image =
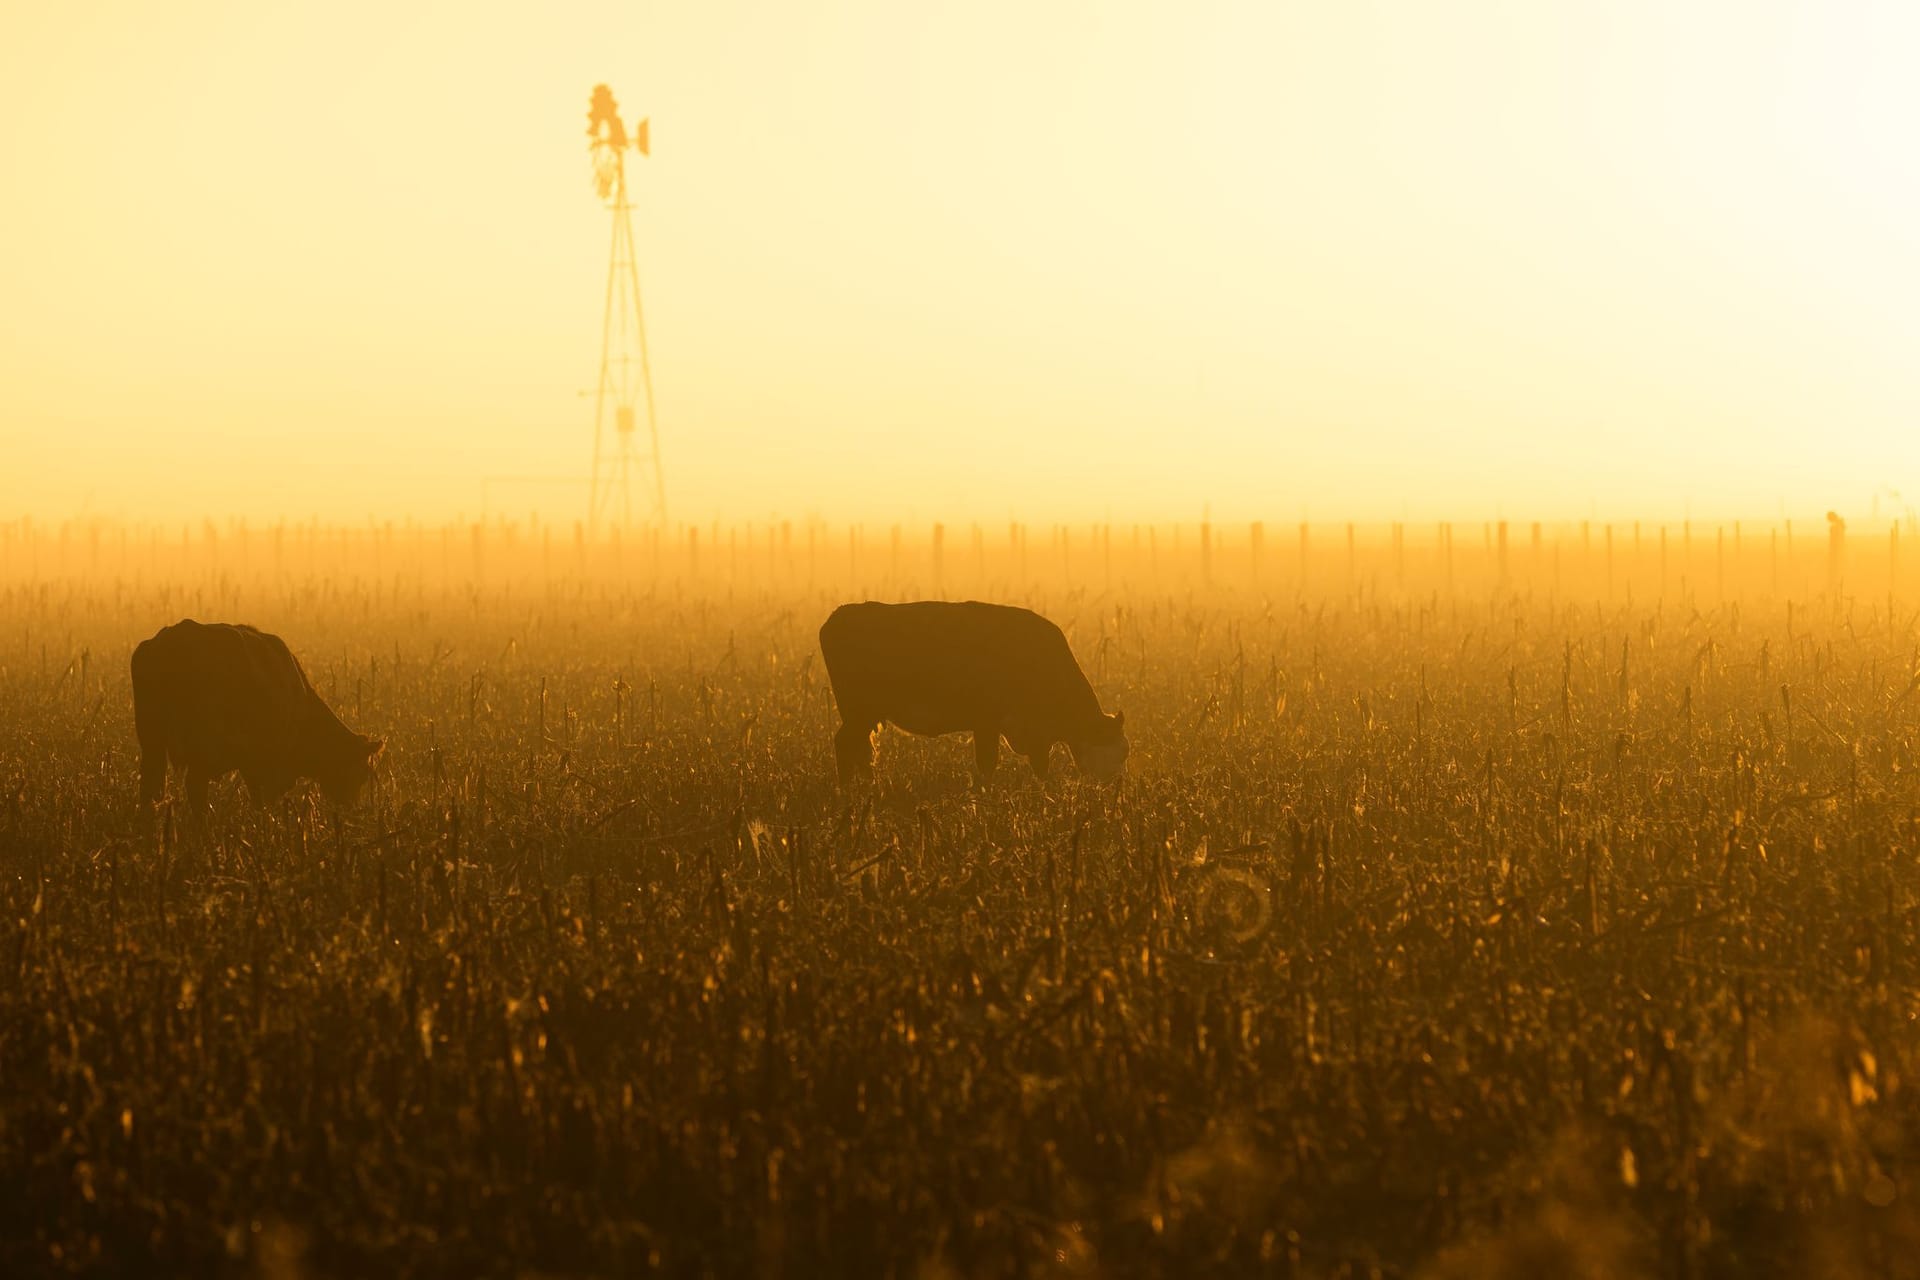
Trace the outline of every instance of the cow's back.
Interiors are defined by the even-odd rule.
[[[1026,609],[978,602],[922,601],[899,604],[868,602],[841,606],[822,624],[820,642],[835,696],[844,713],[888,719],[915,732],[940,733],[991,725],[1015,706],[1052,701],[1064,692],[1070,697],[1087,686],[1058,627]]]
[[[188,619],[163,629],[136,647],[131,663],[136,719],[164,739],[171,753],[205,759],[208,763],[237,765],[266,751],[276,754],[306,717],[314,693],[298,663],[280,639],[245,625],[202,623]]]

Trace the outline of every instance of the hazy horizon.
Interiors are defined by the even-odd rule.
[[[854,0],[799,9],[587,5],[564,13],[121,5],[17,14],[0,61],[0,133],[10,166],[0,389],[0,511],[46,518],[475,519],[487,476],[585,476],[589,463],[608,215],[591,190],[583,126],[589,88],[610,83],[627,119],[652,118],[653,156],[635,167],[639,242],[671,516],[676,520],[1146,520],[1771,517],[1866,505],[1910,484],[1917,460],[1920,159],[1901,135],[1920,110],[1920,17],[1896,5],[1451,6],[1445,14],[1385,6],[990,6],[943,14]],[[575,518],[585,492],[508,485],[487,506]]]

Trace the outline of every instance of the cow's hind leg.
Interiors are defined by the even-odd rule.
[[[143,804],[150,805],[158,803],[164,796],[168,765],[164,740],[150,721],[141,719],[136,708],[136,735],[141,749],[140,768],[140,799]]]
[[[998,728],[976,729],[973,734],[976,771],[982,780],[990,778],[997,768],[1001,735]]]
[[[875,749],[873,740],[878,721],[847,719],[835,734],[834,742],[839,779],[844,786],[862,778],[870,778],[872,774]]]
[[[211,773],[203,766],[190,763],[186,766],[183,786],[190,816],[197,821],[204,817],[208,809],[208,793]]]

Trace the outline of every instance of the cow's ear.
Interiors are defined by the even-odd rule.
[[[384,750],[385,744],[384,739],[364,739],[367,759],[371,762],[379,757]]]
[[[1116,711],[1113,715],[1113,724],[1116,730],[1124,729],[1124,711]]]

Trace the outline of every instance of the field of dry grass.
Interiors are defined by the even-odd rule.
[[[944,591],[1031,603],[1062,623],[1107,709],[1124,708],[1134,750],[1121,785],[1032,780],[1010,759],[979,788],[965,741],[883,736],[877,785],[839,792],[815,628],[840,598],[933,592],[924,548],[836,546],[834,564],[795,571],[772,539],[725,562],[711,534],[671,576],[640,551],[586,573],[529,537],[510,555],[429,543],[428,564],[316,563],[256,538],[251,565],[191,560],[186,548],[11,550],[0,631],[0,1274],[711,1275],[1868,1276],[1920,1274],[1920,947],[1920,629],[1886,555],[1843,580],[1820,546],[1787,558],[1750,531],[1728,571],[1725,535],[1655,552],[1650,530],[1631,565],[1601,567],[1598,533],[1480,553],[1268,539],[1264,571],[1245,535],[1200,566],[1197,540],[1031,547],[1020,578],[1008,536]],[[206,826],[138,810],[126,656],[132,644],[178,616],[251,621],[285,636],[344,720],[389,742],[389,768],[365,807],[338,813],[304,792],[258,807],[229,779]],[[950,537],[944,573],[967,567],[968,539]]]

